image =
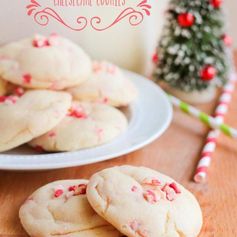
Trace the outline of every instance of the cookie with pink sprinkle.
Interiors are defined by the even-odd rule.
[[[74,87],[68,90],[76,100],[104,103],[110,105],[117,107],[126,106],[132,102],[136,99],[138,93],[136,88],[134,84],[127,78],[120,68],[113,64],[106,62],[93,62],[93,72],[88,80],[82,84],[76,87]]]
[[[124,114],[117,109],[113,107],[107,105],[96,103],[82,102],[78,102],[74,101],[72,106],[69,110],[67,116],[54,128],[45,134],[33,140],[29,144],[34,148],[41,147],[43,150],[52,152],[61,151],[72,151],[87,148],[94,147],[111,141],[122,133],[126,129],[127,125],[127,120]]]
[[[3,79],[26,88],[59,90],[78,85],[87,80],[92,70],[92,64],[89,57],[79,46],[67,39],[54,34],[48,37],[37,35],[33,37],[20,40],[19,41],[10,43],[0,48],[0,75]]]
[[[143,167],[122,166],[120,167],[115,167],[103,170],[93,175],[89,181],[87,189],[87,197],[90,204],[98,214],[110,223],[123,234],[129,237],[189,237],[197,237],[202,227],[202,215],[200,207],[194,196],[182,186],[169,177],[151,169]]]
[[[0,152],[6,151],[19,146],[49,131],[59,123],[66,116],[67,112],[71,105],[71,95],[67,93],[63,92],[58,92],[46,90],[34,90],[26,92],[27,93],[20,94],[21,90],[19,90],[19,95],[4,96],[0,96]]]
[[[98,215],[95,212],[88,203],[86,195],[87,180],[62,180],[60,181],[52,182],[36,190],[25,202],[21,207],[19,212],[19,216],[22,224],[29,236],[46,237],[52,236],[71,237],[117,237],[122,236],[116,229]]]

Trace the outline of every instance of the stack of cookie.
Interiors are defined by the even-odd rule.
[[[64,180],[51,183],[44,186],[33,193],[25,202],[20,209],[19,215],[22,225],[30,236],[45,237],[53,236],[70,237],[118,237],[122,236],[135,237],[197,237],[202,227],[202,215],[200,207],[194,196],[186,189],[169,177],[148,168],[143,167],[121,166],[103,170],[95,174],[89,180]]]
[[[0,140],[0,152],[6,151],[27,143],[38,151],[45,152],[72,151],[92,147],[109,142],[123,132],[126,128],[128,123],[126,117],[117,107],[127,106],[136,98],[137,92],[136,88],[117,66],[106,62],[92,62],[90,58],[79,46],[68,40],[55,34],[53,34],[48,37],[39,35],[16,42],[10,43],[0,48],[0,129],[1,133]]]

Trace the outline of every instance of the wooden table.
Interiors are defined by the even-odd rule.
[[[18,211],[20,206],[27,196],[31,194],[37,188],[49,182],[60,179],[89,178],[94,172],[107,167],[126,164],[151,167],[171,176],[181,183],[195,194],[201,205],[204,217],[204,224],[201,237],[237,237],[237,148],[237,141],[226,137],[222,135],[218,141],[218,145],[209,174],[209,180],[208,184],[202,185],[195,184],[192,180],[194,170],[197,163],[207,130],[207,128],[198,121],[176,110],[174,114],[174,118],[170,127],[163,136],[151,144],[140,150],[124,156],[108,161],[90,165],[74,168],[43,172],[10,172],[0,171],[0,237],[27,236],[20,224],[18,217]],[[226,122],[237,128],[237,94],[236,90],[229,112],[226,118]],[[203,110],[210,113],[215,106],[215,102],[198,107]]]

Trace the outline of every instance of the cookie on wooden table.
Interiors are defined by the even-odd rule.
[[[21,96],[4,96],[0,97],[0,151],[6,151],[28,142],[34,138],[39,136],[47,132],[57,125],[66,115],[71,105],[71,95],[67,93],[63,92],[59,92],[44,90],[33,90],[27,92]]]
[[[86,180],[63,180],[47,184],[34,192],[25,202],[21,207],[19,212],[19,216],[22,224],[27,233],[31,236],[44,237],[54,236],[69,237],[117,237],[122,236],[118,231],[98,215],[96,213],[89,204],[86,197],[86,188],[88,181]]]
[[[106,62],[93,62],[93,72],[89,79],[85,82],[79,86],[72,88],[68,90],[76,100],[105,103],[117,107],[126,106],[132,102],[136,99],[138,93],[136,88],[134,84],[126,77],[120,68],[110,63]]]
[[[87,193],[88,200],[96,212],[109,222],[122,233],[129,237],[197,237],[202,227],[202,215],[200,207],[197,201],[193,195],[183,187],[172,179],[156,171],[143,167],[122,166],[103,170],[93,175],[88,184]]]
[[[40,147],[44,150],[53,152],[58,151],[71,151],[97,146],[111,141],[119,135],[126,129],[127,125],[127,120],[125,116],[122,112],[117,109],[107,105],[97,103],[81,102],[76,102],[74,101],[72,106],[67,115],[57,126],[45,134],[33,140],[29,144],[33,147]]]
[[[90,59],[88,56],[79,46],[67,39],[56,35],[52,35],[49,37],[38,35],[33,37],[20,40],[20,41],[10,43],[0,48],[0,76],[4,79],[13,83],[27,88],[40,89],[46,89],[59,90],[80,84],[86,80],[87,80],[92,70],[92,64]]]

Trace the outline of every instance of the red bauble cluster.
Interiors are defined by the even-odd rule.
[[[222,4],[222,0],[210,0],[210,4],[215,8],[220,8]]]
[[[215,77],[217,73],[217,71],[215,67],[210,65],[205,65],[207,66],[204,66],[200,73],[200,76],[203,81],[210,81],[215,78]]]
[[[195,18],[193,14],[186,12],[188,13],[183,13],[179,14],[177,20],[178,20],[178,24],[182,27],[191,27],[194,23],[195,22]]]
[[[221,38],[226,46],[231,46],[233,42],[231,37],[229,35],[225,34],[224,35],[223,34]]]

